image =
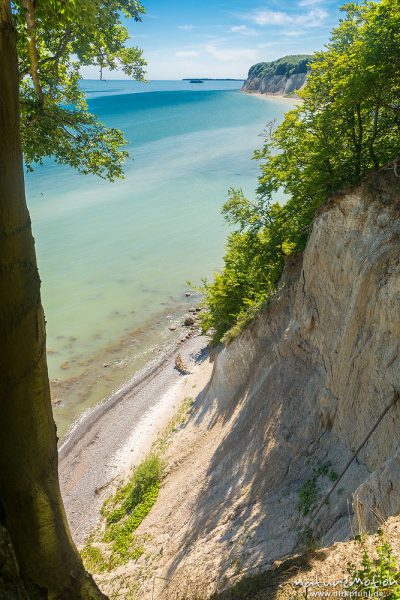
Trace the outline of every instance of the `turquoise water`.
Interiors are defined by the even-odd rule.
[[[182,330],[169,331],[171,323],[180,323],[181,315],[194,300],[185,296],[188,280],[197,283],[221,266],[227,228],[219,212],[229,187],[241,187],[250,195],[256,186],[257,164],[251,160],[252,151],[262,144],[261,133],[266,122],[274,118],[280,119],[290,105],[287,101],[261,99],[240,94],[238,82],[209,82],[195,86],[186,82],[152,82],[146,85],[125,81],[84,81],[90,108],[106,124],[123,130],[133,158],[126,164],[126,178],[113,184],[88,176],[78,175],[70,169],[48,161],[27,177],[28,198],[36,241],[47,323],[49,368],[55,405],[54,412],[60,435],[87,408],[110,394],[172,338],[182,336]]]

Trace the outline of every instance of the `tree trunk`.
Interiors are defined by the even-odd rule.
[[[7,531],[0,523],[0,600],[29,600],[26,590],[21,579],[14,551]]]
[[[30,598],[74,600],[104,598],[89,575],[85,573],[81,560],[72,540],[67,524],[59,486],[56,430],[52,415],[45,349],[45,324],[40,296],[40,285],[29,213],[26,205],[20,135],[18,73],[17,69],[16,36],[13,25],[9,0],[0,0],[0,345],[0,518],[9,533],[15,552],[22,579]]]

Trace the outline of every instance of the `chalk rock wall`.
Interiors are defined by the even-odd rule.
[[[289,260],[277,294],[239,337],[217,354],[211,381],[195,402],[193,415],[185,428],[178,433],[170,451],[168,473],[156,505],[138,531],[151,533],[158,579],[153,581],[161,597],[168,598],[168,586],[173,597],[180,585],[206,585],[207,594],[223,586],[238,574],[267,567],[305,545],[305,529],[322,545],[348,539],[357,528],[374,530],[386,517],[400,513],[400,403],[390,409],[342,478],[342,471],[400,389],[400,182],[389,169],[366,179],[362,185],[334,196],[317,214],[304,255]],[[340,477],[335,490],[310,526],[309,517]],[[316,498],[306,492],[314,481]]]
[[[307,74],[305,73],[300,73],[289,76],[281,75],[273,75],[265,77],[256,77],[247,79],[242,87],[242,91],[249,93],[255,92],[264,94],[279,95],[287,95],[292,94],[303,87],[305,85]]]

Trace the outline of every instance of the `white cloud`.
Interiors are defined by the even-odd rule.
[[[221,61],[254,60],[258,59],[258,51],[255,49],[226,48],[219,48],[216,46],[211,44],[205,45],[205,51],[210,55],[217,60]]]
[[[244,18],[253,23],[260,26],[291,26],[314,27],[320,26],[328,15],[327,11],[321,8],[314,8],[303,14],[291,14],[280,11],[262,10],[256,11],[243,16]]]
[[[298,37],[302,35],[304,33],[300,30],[286,30],[285,32],[284,30],[284,35],[290,37]]]
[[[303,7],[314,6],[322,3],[324,1],[322,0],[300,0],[300,2],[298,4],[299,7]]]
[[[291,21],[291,17],[287,14],[283,12],[278,11],[262,10],[264,11],[259,11],[252,14],[247,17],[249,21],[261,26],[270,25],[288,25]]]
[[[186,24],[187,25],[182,25],[178,26],[178,29],[185,31],[189,31],[187,32],[193,31],[194,27],[194,25]]]
[[[181,50],[183,51],[179,51],[175,52],[175,56],[178,58],[194,58],[200,56],[200,54],[198,51],[192,50]]]
[[[241,35],[248,36],[258,36],[259,34],[258,32],[253,29],[248,28],[246,25],[241,25],[239,26],[235,26],[231,27],[229,31],[232,33],[237,33]]]

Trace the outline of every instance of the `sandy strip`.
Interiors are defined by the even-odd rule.
[[[254,96],[266,100],[277,100],[281,101],[283,100],[292,103],[301,103],[304,101],[300,98],[299,98],[277,94],[267,94],[263,93],[255,92],[242,91],[242,93],[250,96]]]
[[[211,373],[211,365],[208,359],[207,338],[198,335],[190,338],[139,373],[125,386],[102,404],[88,411],[77,423],[59,449],[59,470],[62,493],[69,523],[74,540],[79,545],[83,544],[87,536],[99,521],[101,507],[105,499],[126,476],[133,466],[139,463],[148,452],[158,435],[186,397],[195,397],[206,384]],[[174,368],[176,355],[179,351],[191,374],[183,376]]]

